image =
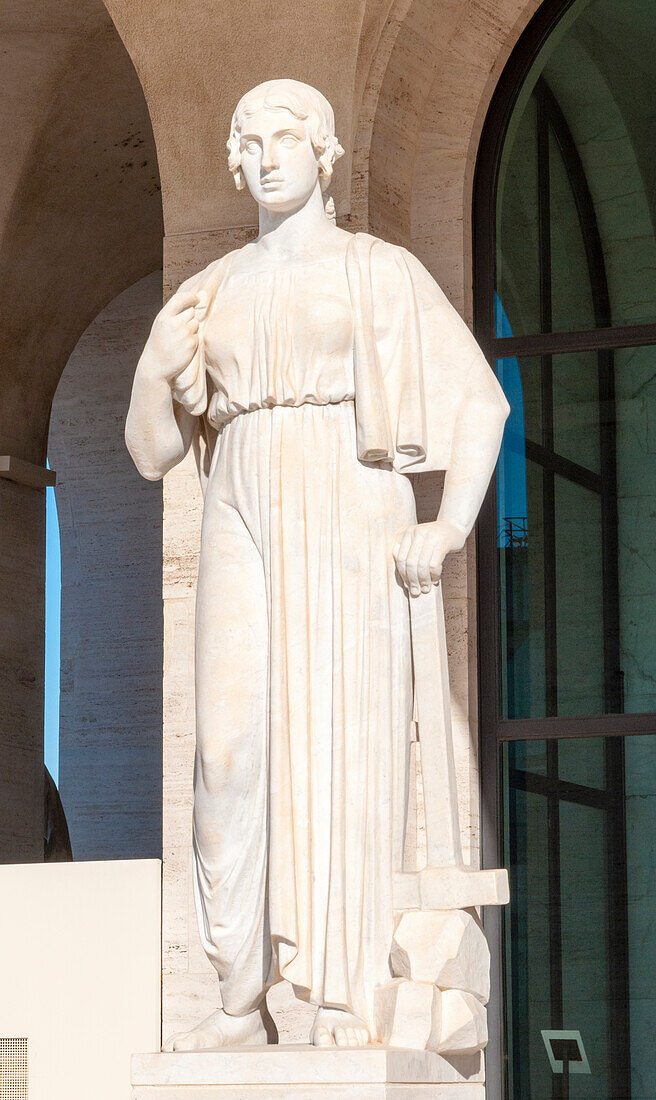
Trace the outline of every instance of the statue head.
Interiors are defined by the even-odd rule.
[[[309,85],[290,79],[276,79],[260,84],[242,97],[233,115],[228,147],[228,164],[238,190],[246,186],[259,205],[281,212],[290,211],[302,205],[319,182],[324,191],[332,175],[334,163],[344,152],[334,132],[335,127],[332,107],[321,93]]]

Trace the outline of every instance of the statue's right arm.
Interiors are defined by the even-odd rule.
[[[190,364],[198,349],[199,315],[205,304],[197,293],[180,291],[168,302],[156,319],[136,370],[125,430],[126,445],[141,475],[150,480],[158,480],[183,459],[191,445],[196,418],[173,398],[172,385],[179,374]]]

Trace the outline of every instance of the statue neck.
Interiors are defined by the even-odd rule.
[[[334,228],[325,213],[323,199],[319,180],[304,206],[293,211],[278,213],[269,210],[262,206],[259,207],[259,230],[258,243],[268,250],[293,255],[306,253],[310,250],[314,251],[317,244]]]

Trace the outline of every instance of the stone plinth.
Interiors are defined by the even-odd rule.
[[[483,1059],[481,1054],[448,1059],[429,1051],[413,1051],[372,1046],[355,1050],[322,1050],[307,1046],[281,1046],[276,1048],[246,1047],[196,1054],[141,1054],[133,1056],[132,1067],[133,1100],[294,1100],[430,1100],[485,1100]]]

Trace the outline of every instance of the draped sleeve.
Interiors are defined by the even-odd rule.
[[[505,396],[470,330],[422,264],[407,250],[358,233],[348,245],[347,267],[354,319],[354,367],[358,457],[363,461],[392,462],[398,470],[412,472],[448,469],[457,439],[475,411],[477,428],[485,453],[497,449],[509,409]]]
[[[204,494],[218,434],[208,417],[208,408],[211,397],[212,383],[207,371],[204,336],[205,325],[214,305],[218,290],[226,274],[231,253],[213,262],[204,269],[183,282],[176,293],[203,292],[207,295],[207,307],[204,320],[199,327],[199,338],[197,350],[188,366],[173,381],[171,387],[173,400],[183,407],[191,415],[197,418],[192,443],[202,489]]]

